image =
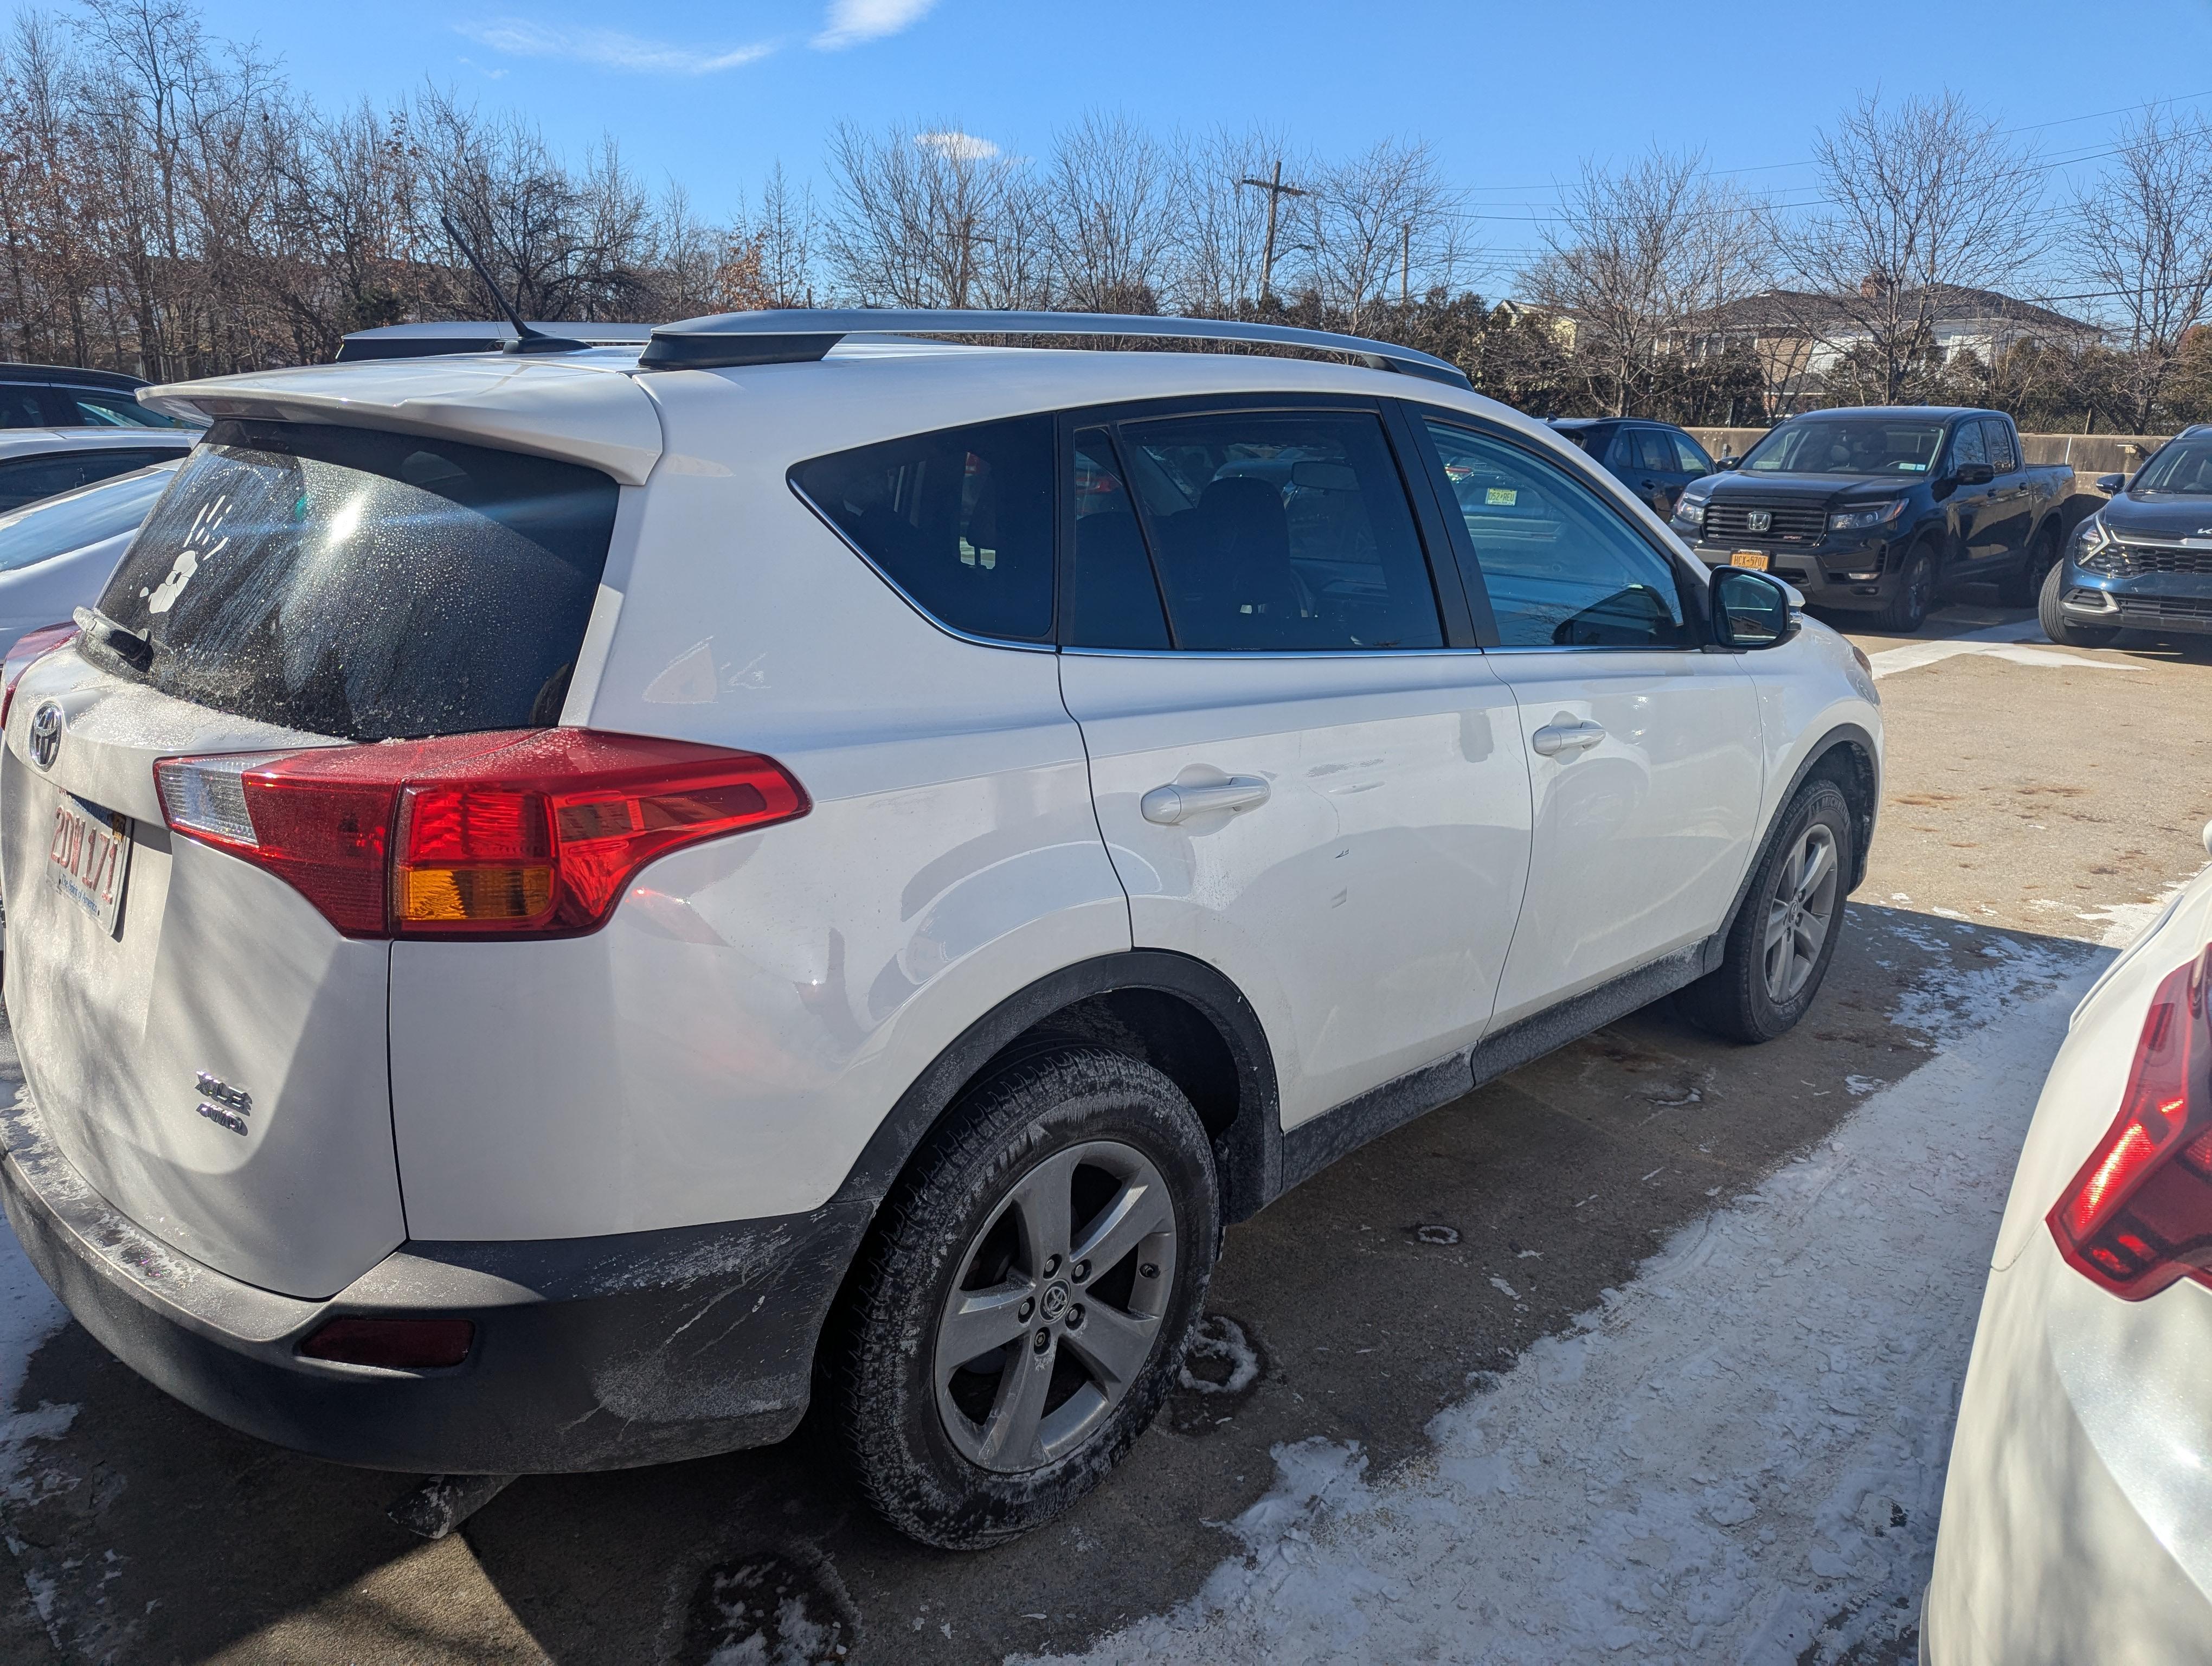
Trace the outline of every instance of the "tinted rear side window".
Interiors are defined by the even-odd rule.
[[[107,448],[68,453],[52,453],[0,461],[0,513],[179,456],[177,447],[156,449]]]
[[[919,607],[949,627],[976,635],[1029,641],[1048,639],[1054,624],[1054,436],[1050,416],[1033,416],[915,435],[810,460],[793,467],[789,477],[799,491]]]
[[[100,648],[101,662],[200,705],[294,727],[365,740],[550,724],[557,718],[585,631],[611,535],[618,489],[607,476],[583,466],[449,441],[333,426],[225,421],[216,425],[163,496],[109,582],[100,610],[154,645],[151,668],[138,674]]]

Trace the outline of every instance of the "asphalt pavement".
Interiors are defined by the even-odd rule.
[[[167,1399],[69,1325],[36,1348],[0,1443],[0,1524],[15,1575],[0,1597],[0,1657],[18,1661],[433,1662],[895,1661],[905,1666],[1066,1651],[1188,1599],[1241,1544],[1227,1526],[1277,1483],[1276,1448],[1316,1438],[1358,1444],[1376,1476],[1421,1457],[1432,1418],[1623,1286],[1669,1236],[1820,1142],[1869,1091],[1911,1075],[1980,1010],[1954,997],[1995,961],[2029,954],[2059,974],[2087,964],[2204,861],[2197,838],[2212,802],[2211,646],[2054,649],[2023,613],[1969,603],[1945,607],[1913,638],[1850,633],[1875,661],[1889,722],[1889,763],[1872,864],[1819,1004],[1795,1033],[1759,1049],[1716,1043],[1658,1004],[1364,1148],[1229,1233],[1193,1378],[1112,1480],[1060,1523],[1009,1547],[968,1557],[919,1550],[882,1529],[836,1477],[827,1444],[811,1425],[778,1449],[640,1471],[518,1481],[445,1541],[422,1543],[386,1517],[405,1479],[307,1461],[231,1433]]]

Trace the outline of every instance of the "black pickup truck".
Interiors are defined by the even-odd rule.
[[[2073,470],[2064,465],[2027,465],[2012,419],[1996,411],[1929,407],[1825,409],[1784,419],[1761,438],[1732,471],[1692,483],[1684,491],[1671,524],[1707,563],[1765,568],[1798,587],[1814,607],[1875,611],[1886,628],[1906,632],[1918,628],[1940,590],[1963,582],[1994,581],[2007,605],[2033,605],[2040,582],[2061,556],[2064,508],[2073,492]]]

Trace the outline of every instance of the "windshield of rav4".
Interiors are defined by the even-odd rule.
[[[1941,423],[1868,418],[1818,418],[1790,422],[1767,434],[1738,466],[1751,473],[1821,473],[1860,476],[1916,476],[1928,473],[1944,433]]]
[[[2154,457],[2128,485],[2130,496],[2153,494],[2212,496],[2212,435],[2171,442]]]

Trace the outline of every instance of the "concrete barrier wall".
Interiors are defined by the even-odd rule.
[[[2132,472],[2169,435],[2021,434],[2026,461],[2035,465],[2070,464],[2085,484],[2100,474]],[[1693,428],[1689,430],[1716,459],[1727,451],[1741,457],[1767,430],[1756,428]]]

